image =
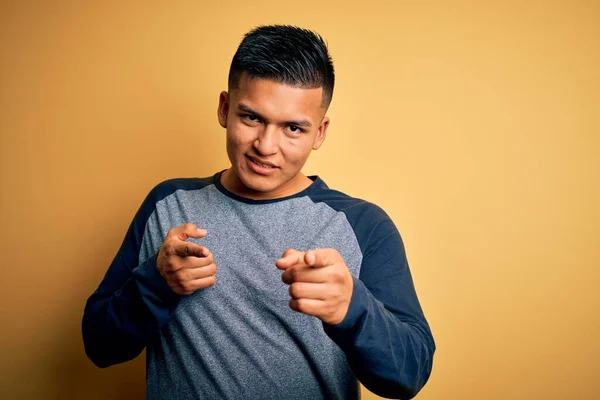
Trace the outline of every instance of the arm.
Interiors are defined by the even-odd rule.
[[[160,330],[173,313],[179,301],[179,297],[169,286],[159,273],[156,264],[157,255],[154,255],[139,264],[139,254],[146,223],[154,210],[153,191],[145,200],[135,216],[119,250],[97,290],[91,295],[86,304],[82,322],[82,333],[86,354],[98,367],[105,367],[133,359],[141,353],[151,336]]]
[[[372,392],[384,397],[407,399],[414,397],[427,381],[431,372],[435,345],[432,335],[417,298],[401,238],[391,220],[387,219],[380,223],[373,232],[365,249],[364,256],[359,279],[354,278],[353,290],[348,312],[340,324],[333,326],[324,323],[324,328],[329,337],[336,342],[345,353],[348,361],[357,378]]]

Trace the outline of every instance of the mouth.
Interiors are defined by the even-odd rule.
[[[277,166],[269,162],[264,161],[252,156],[247,155],[246,157],[253,163],[260,167],[264,168],[268,168],[273,169],[278,168]]]

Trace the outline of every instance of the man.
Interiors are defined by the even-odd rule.
[[[359,397],[358,380],[375,393],[385,397],[412,398],[429,378],[435,345],[415,292],[401,238],[390,218],[379,207],[328,188],[320,177],[303,175],[300,171],[311,151],[319,148],[325,139],[329,121],[325,115],[333,93],[334,69],[324,40],[313,32],[290,26],[262,26],[246,34],[231,63],[228,91],[220,94],[217,119],[227,132],[227,151],[232,167],[207,178],[176,179],[160,183],[151,191],[136,214],[121,247],[99,287],[88,300],[83,317],[83,335],[86,352],[95,365],[103,367],[133,359],[147,348],[147,399],[175,399],[350,399]]]

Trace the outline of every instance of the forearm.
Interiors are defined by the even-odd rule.
[[[360,280],[355,279],[351,304],[345,319],[339,325],[333,326],[324,325],[326,333],[336,342],[345,353],[352,370],[363,385],[373,392],[384,397],[407,399],[412,398],[423,387],[430,375],[435,347],[429,328],[423,316],[411,311],[407,313],[400,309],[389,309],[380,301],[376,299]]]
[[[101,285],[89,299],[86,305],[82,322],[82,332],[86,354],[98,367],[105,367],[133,359],[141,353],[151,336],[159,331],[172,315],[179,301],[179,296],[173,292],[160,275],[156,266],[156,259],[154,255],[131,271],[121,287],[116,290],[109,280],[117,279],[125,273],[121,266],[113,264]]]

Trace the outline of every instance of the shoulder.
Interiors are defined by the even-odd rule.
[[[146,201],[155,204],[176,192],[180,190],[189,191],[202,189],[213,184],[214,182],[214,176],[209,177],[199,178],[176,178],[165,180],[159,183],[152,188],[147,196]]]
[[[321,180],[317,189],[311,192],[309,196],[312,201],[316,203],[322,202],[326,204],[331,208],[346,215],[350,223],[352,224],[369,222],[370,225],[376,224],[390,220],[389,215],[379,206],[371,202],[361,198],[355,197],[338,190],[331,189]]]
[[[354,231],[357,238],[362,247],[368,244],[372,245],[374,241],[377,241],[390,234],[398,234],[396,227],[388,214],[378,205],[364,199],[352,196],[343,192],[329,188],[322,180],[320,186],[309,195],[310,199],[316,203],[324,203],[335,211],[343,213]]]
[[[142,203],[135,218],[145,222],[156,209],[158,204],[159,203],[180,190],[188,191],[201,189],[213,184],[214,180],[214,176],[210,177],[202,178],[175,178],[162,181],[155,185],[148,193]]]
[[[360,198],[354,197],[339,191],[330,189],[325,184],[312,196],[314,201],[322,201],[337,211],[344,213],[354,232],[363,256],[360,277],[372,289],[376,283],[391,278],[395,275],[408,270],[408,264],[403,241],[399,231],[389,215],[378,205]]]

